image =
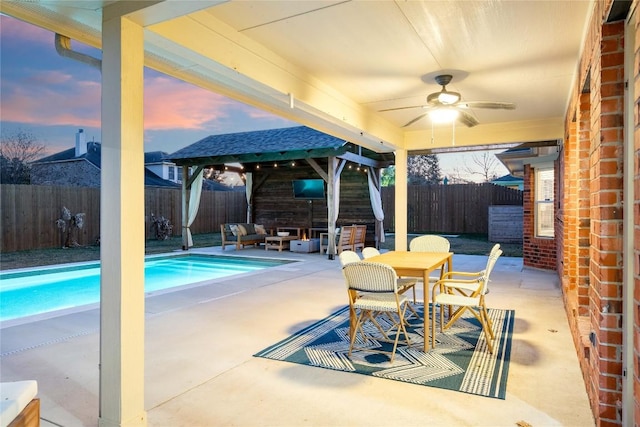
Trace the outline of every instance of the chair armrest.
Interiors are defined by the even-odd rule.
[[[473,292],[472,286],[463,286],[466,285],[477,285],[476,289],[482,286],[482,283],[477,279],[442,279],[437,281],[434,285],[432,289],[432,297],[435,297],[437,288],[441,294],[449,290],[457,290],[462,291]],[[455,286],[458,285],[464,285],[462,286]]]
[[[477,272],[463,272],[453,271],[445,272],[442,277],[443,281],[445,279],[454,279],[452,278],[456,276],[469,277],[482,277],[485,273],[483,269],[483,271]]]

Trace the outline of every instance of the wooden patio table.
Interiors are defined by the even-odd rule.
[[[425,334],[424,345],[424,351],[427,352],[428,344],[428,337],[426,336],[429,330],[428,317],[428,305],[430,292],[429,285],[429,275],[435,270],[440,268],[440,277],[443,277],[445,270],[445,263],[448,271],[452,271],[452,264],[453,252],[432,252],[390,251],[376,256],[364,259],[367,262],[375,262],[385,264],[391,266],[399,277],[417,277],[423,279],[424,302],[426,314],[423,317]]]

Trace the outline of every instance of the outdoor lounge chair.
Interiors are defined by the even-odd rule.
[[[392,267],[384,264],[361,261],[349,263],[342,268],[347,283],[350,309],[356,324],[351,326],[349,356],[351,357],[353,349],[382,353],[390,356],[391,363],[393,362],[401,331],[404,335],[407,345],[410,346],[410,340],[405,327],[405,314],[407,303],[407,298],[398,292],[397,276]],[[370,345],[365,345],[369,340],[393,342],[393,347],[391,351],[382,350]],[[367,335],[363,326],[366,322],[371,322],[380,333],[382,337]],[[376,318],[381,313],[387,313],[383,321],[389,321],[389,326],[386,331]],[[395,340],[389,337],[395,329]],[[360,341],[356,347],[357,336],[360,335]],[[391,315],[395,313],[399,317],[396,319]]]
[[[435,318],[436,306],[440,305],[440,319],[441,331],[450,327],[462,315],[464,311],[469,310],[480,322],[484,332],[489,352],[493,354],[493,346],[492,341],[494,337],[493,326],[485,304],[485,296],[488,291],[488,286],[491,272],[502,252],[497,244],[488,257],[486,268],[479,272],[459,272],[453,271],[445,273],[443,278],[437,281],[432,292],[433,309],[432,314],[432,348],[435,347]],[[453,313],[450,312],[450,319],[444,324],[443,308],[445,305],[458,307]]]

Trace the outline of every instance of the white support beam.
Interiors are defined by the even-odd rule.
[[[193,67],[203,67],[208,75],[216,75],[216,79],[224,88],[218,87],[217,91],[223,94],[290,119],[374,150],[389,151],[404,144],[403,131],[367,108],[353,101],[309,72],[296,66],[215,18],[212,14],[203,11],[147,27],[148,31],[153,33],[155,44],[172,56],[183,55],[184,69],[161,70],[193,82]],[[295,98],[295,108],[290,108],[290,95]]]
[[[103,427],[120,426],[146,426],[147,421],[144,403],[144,259],[145,253],[143,111],[143,98],[144,40],[142,27],[116,14],[105,13],[103,24],[102,93],[101,234],[100,393],[99,425]]]

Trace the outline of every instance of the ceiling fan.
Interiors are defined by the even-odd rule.
[[[474,101],[462,101],[460,93],[446,90],[446,85],[450,83],[453,77],[450,73],[435,76],[435,81],[442,86],[441,91],[432,93],[427,96],[427,104],[414,106],[402,107],[379,110],[379,112],[391,111],[418,108],[429,110],[406,123],[403,127],[407,127],[421,119],[427,115],[431,115],[433,120],[442,120],[450,122],[456,118],[468,127],[477,126],[479,122],[468,110],[472,108],[497,109],[512,110],[516,108],[515,104],[506,102]]]

